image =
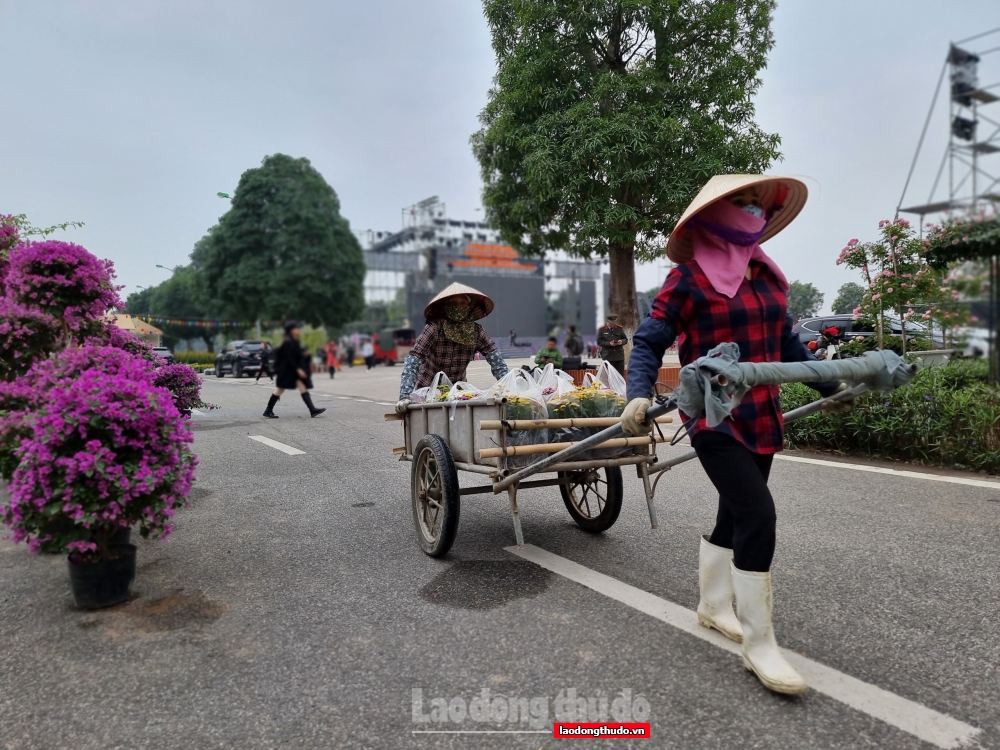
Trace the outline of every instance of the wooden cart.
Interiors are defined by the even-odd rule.
[[[507,492],[517,544],[524,544],[518,504],[518,489],[557,486],[570,516],[583,529],[596,534],[610,528],[618,518],[623,500],[622,466],[635,466],[639,477],[643,478],[651,526],[657,528],[653,497],[655,482],[650,482],[651,468],[657,463],[656,444],[670,439],[670,433],[655,431],[648,437],[618,437],[589,444],[591,449],[623,451],[628,454],[615,458],[560,461],[559,457],[582,443],[541,443],[529,445],[512,445],[511,435],[528,430],[564,428],[607,428],[618,424],[618,417],[571,419],[507,420],[507,398],[483,398],[459,402],[412,404],[404,418],[392,413],[385,418],[404,421],[405,448],[399,449],[401,460],[412,462],[411,477],[412,514],[418,541],[425,553],[436,558],[447,553],[456,538],[460,513],[460,498],[464,495]],[[461,488],[458,472],[477,475],[485,482]],[[538,463],[516,469],[515,465],[540,458]],[[672,422],[671,416],[658,417],[660,425]],[[545,478],[526,479],[542,472],[551,475]]]

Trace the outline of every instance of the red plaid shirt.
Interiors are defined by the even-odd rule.
[[[415,388],[421,388],[430,385],[436,372],[443,371],[453,383],[465,380],[468,365],[474,358],[477,351],[485,355],[496,350],[496,345],[480,324],[475,323],[476,335],[475,343],[471,345],[458,344],[448,339],[443,332],[443,322],[437,320],[428,323],[416,341],[411,354],[422,359],[422,363],[416,382]]]
[[[740,349],[740,361],[757,362],[781,362],[783,344],[791,334],[786,295],[769,269],[755,262],[751,263],[752,279],[743,281],[732,300],[716,292],[697,262],[692,261],[672,269],[654,302],[651,317],[663,320],[678,334],[679,352],[681,364],[691,363],[720,343],[736,342]],[[730,435],[756,454],[772,454],[783,449],[783,423],[779,398],[779,386],[755,386],[746,395],[730,417],[714,428],[708,428],[704,418],[694,420],[682,413],[691,436],[704,429],[713,429]]]

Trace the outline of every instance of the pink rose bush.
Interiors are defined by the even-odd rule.
[[[937,323],[943,327],[961,324],[957,316],[961,311],[951,302],[958,292],[952,287],[952,280],[929,264],[925,255],[925,242],[919,239],[907,220],[899,218],[879,221],[880,240],[873,242],[862,242],[852,238],[840,253],[836,263],[860,270],[867,287],[860,306],[854,312],[854,317],[873,324],[881,320],[884,336],[892,330],[887,319],[891,313],[901,320],[915,320],[919,318],[926,323]],[[915,308],[921,308],[919,316]]]

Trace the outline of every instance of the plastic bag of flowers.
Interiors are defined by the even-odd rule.
[[[410,396],[411,403],[422,403],[445,400],[453,384],[444,372],[438,372],[434,377],[430,385],[422,388],[415,389]]]
[[[548,405],[548,417],[555,419],[611,417],[619,417],[624,409],[626,402],[625,398],[614,391],[604,387],[602,383],[596,382],[587,387],[582,387],[549,400]],[[555,443],[580,441],[604,429],[597,427],[550,428],[549,442]],[[631,454],[634,449],[627,447],[619,448],[594,448],[580,455],[577,460],[592,460],[618,457]]]
[[[546,402],[555,397],[561,396],[577,390],[572,376],[560,369],[556,369],[550,362],[543,370],[537,371],[539,375],[536,379],[543,397]]]
[[[78,606],[91,609],[126,601],[135,569],[135,546],[116,543],[116,536],[138,524],[142,538],[166,537],[172,530],[170,521],[190,490],[197,461],[190,448],[193,438],[188,426],[175,407],[172,393],[153,384],[153,369],[144,361],[112,347],[86,347],[62,353],[70,359],[93,358],[90,365],[67,377],[73,363],[48,361],[25,377],[41,394],[29,410],[9,413],[1,420],[14,419],[23,436],[14,452],[16,463],[8,488],[9,499],[0,508],[0,517],[13,533],[14,541],[26,541],[33,552],[45,547],[69,552],[70,581]]]
[[[583,380],[583,387],[594,387],[605,388],[613,391],[625,398],[627,386],[624,377],[608,362],[606,361],[601,364],[596,373],[586,373]]]
[[[506,402],[501,410],[502,418],[508,420],[525,420],[544,419],[547,415],[547,409],[539,387],[531,375],[523,370],[519,369],[510,371],[486,391],[484,395],[488,397],[505,398]],[[507,446],[531,445],[548,442],[548,429],[538,430],[508,430],[507,435]],[[507,457],[507,467],[512,469],[521,468],[544,458],[544,454]]]

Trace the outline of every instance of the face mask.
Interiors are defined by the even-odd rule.
[[[757,218],[764,218],[765,213],[764,209],[756,205],[750,204],[751,205],[742,206],[741,210]]]

